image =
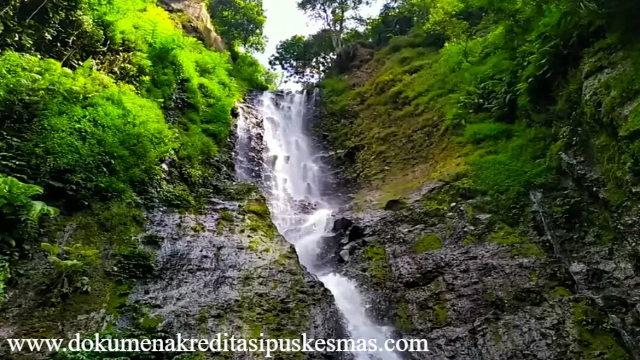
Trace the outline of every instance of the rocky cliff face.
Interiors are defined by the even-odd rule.
[[[349,277],[357,279],[368,295],[371,315],[381,323],[394,325],[399,335],[405,338],[424,338],[429,339],[431,354],[411,354],[417,358],[458,359],[524,359],[583,358],[585,343],[590,354],[601,354],[615,358],[629,358],[635,349],[638,336],[638,309],[631,305],[638,295],[636,291],[638,278],[633,272],[634,262],[623,252],[616,249],[617,255],[607,258],[614,250],[597,247],[573,256],[567,264],[541,249],[552,252],[553,246],[543,228],[543,223],[534,222],[525,236],[503,227],[499,232],[492,231],[492,214],[469,212],[474,200],[448,199],[441,203],[442,209],[425,209],[424,202],[450,188],[446,183],[428,184],[431,189],[421,200],[404,204],[402,209],[352,213],[345,210],[336,221],[336,236],[326,238],[327,253],[333,260],[338,271]],[[538,209],[531,203],[532,218],[538,215]],[[530,242],[522,243],[522,235]]]
[[[189,21],[185,25],[185,31],[190,34],[202,40],[208,48],[213,48],[219,51],[225,51],[225,46],[223,40],[216,32],[206,7],[208,5],[201,0],[162,0],[158,3],[171,12],[183,12],[189,17]]]
[[[204,215],[185,215],[157,212],[149,214],[148,232],[144,236],[160,239],[157,263],[157,277],[136,286],[129,300],[151,310],[150,315],[160,318],[159,327],[166,334],[181,333],[196,338],[208,338],[217,333],[226,333],[245,338],[260,338],[260,332],[271,338],[299,338],[303,332],[311,338],[329,338],[342,336],[341,320],[330,293],[312,276],[301,267],[294,249],[277,232],[270,219],[270,215],[263,198],[255,188],[241,189],[248,192],[241,201],[215,201],[211,209]],[[229,354],[234,358],[247,358],[246,354]],[[261,354],[250,354],[258,359]],[[311,356],[321,357],[320,353]]]
[[[217,333],[226,333],[237,338],[279,338],[299,338],[303,332],[310,338],[343,338],[344,334],[343,321],[328,290],[301,266],[294,249],[276,230],[264,198],[254,185],[227,181],[210,185],[219,190],[217,198],[210,198],[204,207],[194,212],[161,207],[144,211],[130,204],[121,204],[65,218],[49,225],[49,234],[42,240],[63,246],[71,242],[104,246],[102,253],[115,255],[103,259],[91,269],[91,279],[86,288],[71,288],[65,293],[55,285],[60,275],[41,249],[34,249],[31,259],[22,263],[16,270],[17,285],[7,290],[8,298],[0,318],[0,332],[3,338],[71,338],[76,334],[102,332],[104,336],[124,338],[174,338],[179,332],[183,337],[213,339]],[[4,342],[0,354],[5,359],[22,359],[64,358],[73,354],[11,353]],[[202,353],[200,358],[262,358],[263,353]],[[311,359],[341,355],[314,353],[305,355]],[[281,353],[282,358],[299,357],[300,353]],[[173,358],[179,354],[163,353],[162,358]],[[141,353],[135,356],[161,356]],[[121,356],[114,353],[99,356]],[[91,356],[86,352],[77,356]]]

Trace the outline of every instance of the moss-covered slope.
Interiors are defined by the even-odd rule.
[[[371,57],[356,60],[347,74],[332,74],[321,82],[323,101],[320,129],[335,155],[334,162],[358,188],[350,209],[343,214],[365,229],[366,237],[336,250],[355,253],[347,264],[335,266],[356,279],[371,293],[372,312],[382,323],[393,324],[402,336],[430,338],[438,355],[447,358],[633,358],[638,348],[638,274],[637,225],[633,219],[640,209],[636,192],[638,183],[635,124],[640,93],[638,49],[602,22],[590,28],[572,28],[573,38],[562,32],[576,23],[549,23],[554,17],[563,18],[572,10],[548,5],[546,12],[521,14],[538,20],[515,30],[509,19],[486,16],[466,42],[439,38],[419,32],[395,38]],[[551,43],[546,50],[532,51],[546,41]],[[554,63],[550,68],[542,66],[545,60]],[[488,7],[486,15],[498,10]]]

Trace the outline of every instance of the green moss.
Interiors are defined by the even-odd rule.
[[[408,306],[405,302],[401,302],[398,307],[396,314],[396,318],[395,325],[398,330],[405,332],[410,332],[414,327],[412,320],[411,322],[410,314]]]
[[[629,189],[633,184],[629,181],[633,178],[629,176],[629,168],[633,163],[633,158],[627,149],[627,145],[603,133],[595,142],[597,153],[597,157],[603,177],[605,178],[606,184],[605,196],[614,204],[620,204],[627,199]]]
[[[506,124],[490,122],[492,123],[482,123],[470,124],[465,128],[464,135],[464,140],[473,143],[479,144],[488,141],[502,140],[511,137],[515,131],[514,127]]]
[[[414,245],[414,251],[417,253],[422,253],[430,251],[440,250],[443,245],[441,240],[437,234],[433,233],[429,233],[422,236]]]
[[[564,298],[571,297],[572,293],[567,289],[563,287],[555,287],[551,292],[550,294],[551,298]]]
[[[249,213],[253,214],[259,217],[264,220],[270,218],[270,212],[266,204],[261,200],[251,200],[245,205],[244,210]]]
[[[502,223],[498,223],[492,232],[489,236],[489,240],[494,243],[509,246],[513,255],[518,257],[533,258],[544,258],[546,255],[544,251],[535,244],[532,243],[530,238],[520,234],[510,227]]]
[[[615,360],[632,359],[629,355],[608,330],[611,326],[607,316],[601,311],[585,300],[579,303],[574,304],[572,312],[576,331],[580,340],[579,343],[582,351],[581,358],[590,360],[601,359]]]
[[[269,218],[265,219],[259,217],[252,214],[247,215],[248,225],[248,229],[253,232],[260,233],[267,237],[267,238],[271,240],[275,239],[275,234],[276,236],[277,231],[275,227]]]
[[[489,240],[492,242],[503,245],[508,245],[519,244],[527,241],[520,236],[510,227],[504,224],[498,224],[495,228],[493,232],[489,236]]]
[[[494,342],[497,345],[501,344],[503,340],[501,329],[499,326],[492,326],[491,329],[491,335]]]
[[[514,256],[528,258],[542,258],[546,257],[546,253],[542,249],[536,245],[531,243],[521,244],[517,246],[512,249],[512,253]]]
[[[206,227],[201,223],[197,223],[190,229],[194,232],[197,233],[201,233],[206,232]]]
[[[279,282],[278,293],[283,293],[287,301],[281,301],[279,297],[259,296],[253,289],[254,283],[242,285],[241,295],[234,312],[238,314],[242,324],[242,330],[244,338],[261,338],[259,334],[264,333],[266,337],[274,339],[300,339],[302,333],[306,331],[310,323],[309,308],[310,304],[313,300],[313,296],[305,288],[305,283],[302,273],[291,274],[292,278],[290,283]],[[276,356],[283,358],[300,358],[303,353],[281,353]],[[266,281],[260,285],[269,286],[272,279],[265,279],[259,278],[254,281]]]
[[[253,252],[258,252],[260,249],[263,243],[259,238],[255,237],[251,239],[248,246],[248,250],[252,251]]]
[[[432,321],[435,326],[444,326],[448,324],[449,320],[449,316],[447,307],[445,303],[439,303],[441,304],[437,304],[434,308]]]
[[[387,263],[386,252],[383,247],[376,243],[372,243],[365,248],[363,254],[364,259],[367,265],[367,272],[375,282],[384,283],[387,279]]]
[[[601,244],[605,245],[613,243],[618,236],[618,234],[615,228],[609,212],[605,210],[594,209],[594,211],[590,215],[590,219],[593,224],[594,229],[597,231],[597,235],[599,240]]]
[[[123,283],[119,284],[113,283],[108,293],[108,298],[106,308],[106,310],[109,315],[116,316],[118,315],[121,309],[127,302],[128,296],[131,292],[132,286],[130,283]]]
[[[141,279],[147,279],[155,275],[155,254],[141,249],[136,246],[134,247],[130,247],[119,250],[117,254],[114,255],[114,260],[115,266],[112,272],[113,276],[120,281],[127,281]]]
[[[468,246],[476,244],[479,240],[476,235],[472,234],[467,234],[463,240],[462,244],[465,246]]]
[[[233,215],[230,211],[227,210],[223,210],[219,212],[219,220],[221,220],[229,223],[233,223],[235,219]]]
[[[139,325],[140,327],[143,331],[152,332],[157,330],[162,321],[162,316],[158,315],[152,316],[148,315],[143,317],[139,320]]]
[[[451,210],[450,204],[458,200],[458,195],[453,187],[449,185],[449,187],[438,189],[425,195],[421,200],[421,208],[426,216],[443,216]]]

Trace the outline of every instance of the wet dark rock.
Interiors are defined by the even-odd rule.
[[[306,200],[299,200],[294,202],[294,205],[297,211],[303,214],[311,214],[315,211],[317,210],[317,204],[311,202]]]
[[[341,231],[345,231],[349,229],[353,224],[353,221],[343,217],[336,220],[331,231],[335,233]]]
[[[361,227],[357,225],[353,225],[349,230],[348,237],[349,242],[358,240],[364,237],[365,233],[364,229]]]
[[[278,159],[278,155],[271,155],[267,157],[266,165],[270,168],[274,168]]]
[[[348,262],[350,257],[349,252],[348,250],[344,250],[339,253],[341,261],[344,262]]]
[[[392,210],[392,211],[400,209],[406,205],[406,201],[405,201],[401,199],[392,199],[387,202],[384,207],[385,210]]]

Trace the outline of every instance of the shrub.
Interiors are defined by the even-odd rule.
[[[26,164],[22,169],[10,169],[29,178],[37,179],[48,187],[63,186],[66,191],[85,199],[90,197],[109,198],[129,191],[134,187],[143,185],[159,174],[159,161],[175,145],[172,133],[166,125],[161,111],[153,102],[142,98],[135,94],[131,88],[118,85],[103,75],[85,67],[72,72],[61,67],[58,62],[9,52],[0,56],[0,112],[5,120],[6,132],[20,140],[8,149]]]
[[[94,249],[88,248],[78,244],[68,247],[61,247],[58,245],[53,245],[46,243],[42,243],[40,247],[48,253],[48,259],[54,267],[56,280],[55,285],[55,291],[59,291],[63,295],[67,295],[77,290],[85,292],[90,292],[91,288],[87,274],[88,270],[97,264],[99,260],[98,256],[100,252]]]
[[[31,234],[38,220],[42,215],[55,216],[59,213],[58,209],[47,206],[44,202],[32,200],[32,197],[42,194],[43,190],[41,187],[22,183],[14,178],[0,175],[0,223],[4,224],[0,233],[0,250],[5,251],[16,246],[16,241],[23,240]]]

